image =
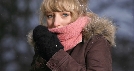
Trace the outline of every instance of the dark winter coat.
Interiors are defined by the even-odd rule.
[[[83,33],[83,42],[80,43],[72,49],[66,52],[63,50],[62,49],[55,53],[49,61],[47,62],[41,57],[37,54],[35,53],[34,57],[33,58],[33,62],[32,62],[30,71],[112,71],[112,65],[111,50],[111,46],[114,45],[114,40],[115,28],[110,21],[104,18],[100,18],[95,15],[91,13],[89,13],[88,16],[91,17],[92,21],[91,19],[90,24],[85,27],[85,31]],[[29,42],[31,42],[34,46],[34,43],[31,37],[32,33],[31,32],[28,36],[29,38]]]

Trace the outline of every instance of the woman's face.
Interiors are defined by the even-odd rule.
[[[47,17],[47,24],[48,28],[60,28],[69,24],[70,22],[71,24],[71,13],[69,12],[51,12],[53,13],[48,13],[46,17]]]

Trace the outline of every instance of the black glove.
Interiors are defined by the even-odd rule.
[[[41,56],[47,61],[58,51],[61,49],[63,49],[63,45],[62,45],[57,37],[57,35],[49,31],[47,27],[39,25],[40,26],[35,27],[35,29],[33,31],[33,39],[35,42],[35,48],[37,49],[35,49],[39,54]]]

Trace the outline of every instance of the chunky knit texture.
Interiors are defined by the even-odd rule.
[[[58,37],[61,43],[64,47],[64,51],[66,51],[73,48],[74,47],[79,43],[82,41],[82,31],[83,29],[89,21],[90,19],[90,18],[86,16],[84,17],[80,17],[74,22],[69,24],[69,25],[59,28],[53,28],[48,30],[50,31],[57,34]]]
[[[47,27],[40,25],[39,25],[36,27],[35,28],[33,31],[33,39],[35,42],[35,53],[39,54],[39,55],[47,61],[57,52],[61,49],[63,49],[63,46],[60,42],[56,34],[51,33],[48,29]]]

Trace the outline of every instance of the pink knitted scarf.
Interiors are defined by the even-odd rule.
[[[57,34],[58,37],[61,43],[64,47],[64,51],[66,51],[73,48],[74,47],[79,43],[82,42],[82,31],[85,26],[89,20],[89,17],[85,16],[86,17],[80,17],[74,22],[69,24],[69,25],[59,28],[53,28],[48,30],[50,31]]]

